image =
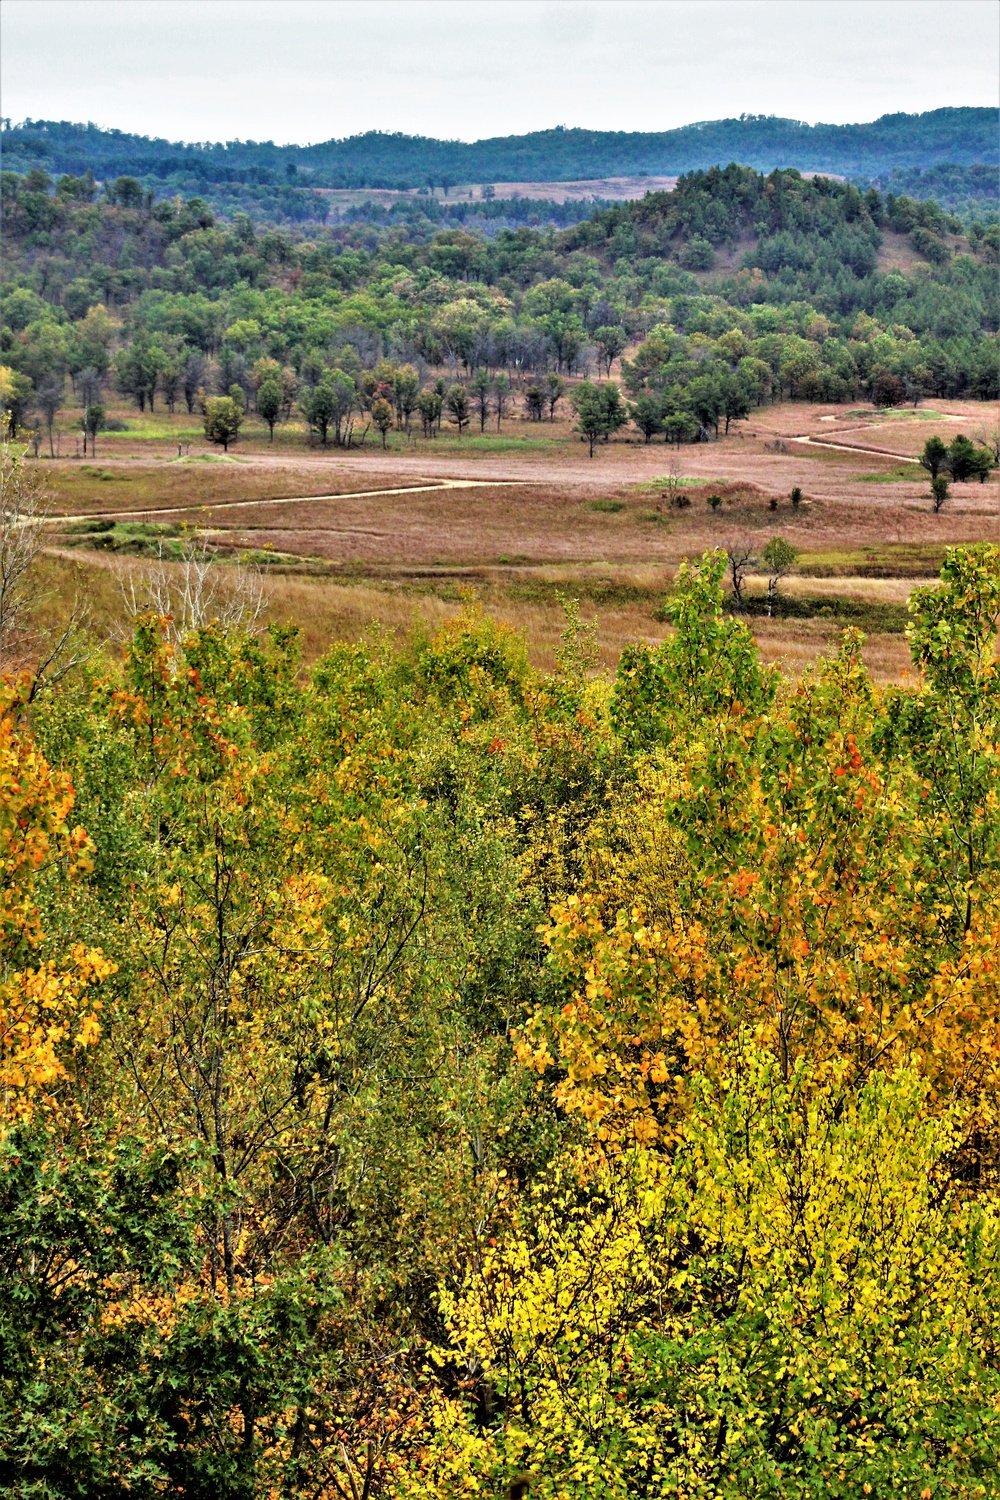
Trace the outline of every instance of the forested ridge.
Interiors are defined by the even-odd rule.
[[[627,648],[612,680],[593,676],[594,638],[571,603],[554,672],[532,670],[522,640],[474,604],[438,634],[336,647],[304,673],[293,627],[180,630],[168,616],[139,615],[130,641],[53,680],[0,679],[0,1487],[14,1497],[212,1496],[216,1500],[520,1496],[558,1500],[712,1497],[996,1496],[1000,1451],[998,1121],[1000,890],[1000,550],[985,545],[949,551],[938,587],[916,591],[909,614],[915,679],[882,690],[867,677],[856,632],[796,684],[761,663],[747,625],[724,609],[722,552],[683,566],[666,604],[671,638]],[[5,501],[39,473],[4,450]]]
[[[564,376],[586,376],[592,440],[632,420],[646,438],[704,442],[763,402],[783,398],[845,402],[866,396],[883,406],[934,395],[994,399],[998,392],[998,226],[974,222],[968,229],[933,203],[784,171],[764,175],[735,165],[683,177],[674,192],[604,209],[561,233],[527,227],[490,234],[440,226],[415,203],[404,215],[311,233],[256,228],[247,215],[219,224],[203,199],[157,200],[131,176],[100,189],[87,177],[4,174],[3,402],[15,430],[40,432],[73,407],[102,421],[109,401],[124,396],[137,404],[224,412],[220,442],[236,437],[244,411],[255,407],[273,427],[299,413],[319,441],[343,442],[389,422],[435,435],[442,422],[501,421],[516,405],[540,421],[564,395]],[[909,269],[878,261],[889,239]],[[594,386],[620,358],[620,381]]]
[[[247,141],[183,144],[70,122],[28,121],[2,131],[3,152],[18,167],[40,165],[52,172],[81,174],[90,168],[99,178],[149,174],[163,181],[175,173],[192,173],[210,181],[253,180],[252,172],[286,176],[289,170],[310,172],[318,185],[345,187],[421,187],[429,182],[560,181],[642,173],[671,174],[706,169],[734,159],[765,172],[781,167],[854,175],[928,166],[944,161],[962,166],[998,162],[997,110],[988,108],[942,108],[920,114],[892,114],[864,124],[811,126],[799,121],[760,115],[704,122],[658,133],[605,132],[562,128],[466,143],[374,131],[347,139],[302,146]]]

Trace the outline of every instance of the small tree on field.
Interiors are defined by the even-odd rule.
[[[91,448],[91,456],[96,456],[96,435],[103,428],[106,416],[105,409],[100,403],[92,403],[86,407],[83,424],[85,435],[89,435]]]
[[[464,426],[468,424],[470,408],[468,394],[464,386],[456,384],[449,389],[445,398],[445,404],[452,417],[458,427],[459,437],[461,437]]]
[[[487,370],[481,368],[474,373],[470,386],[470,390],[479,416],[481,433],[484,432],[487,419],[490,413],[490,405],[491,383]]]
[[[227,453],[230,442],[236,442],[243,419],[243,411],[230,396],[208,398],[205,402],[204,419],[204,432],[209,441],[222,446]]]
[[[531,384],[526,389],[524,395],[526,409],[530,420],[540,422],[542,419],[546,402],[546,393],[539,384]]]
[[[408,363],[396,371],[393,377],[393,396],[397,420],[409,433],[411,415],[416,408],[420,385],[417,370]]]
[[[310,427],[319,433],[322,445],[326,447],[329,428],[336,418],[337,404],[333,387],[328,379],[324,379],[305,395],[301,403],[302,410]]]
[[[681,509],[690,508],[690,498],[685,486],[685,479],[679,449],[670,455],[664,480],[664,490],[671,508]]]
[[[798,557],[798,551],[779,535],[771,539],[763,550],[762,559],[768,572],[767,601],[767,612],[770,617],[777,596],[781,579],[794,565]]]
[[[494,405],[497,419],[497,431],[500,432],[503,418],[507,415],[512,399],[509,380],[506,374],[500,371],[494,379],[493,384]]]
[[[934,514],[939,513],[949,496],[949,486],[947,478],[942,472],[932,477],[931,484]]]
[[[50,456],[54,457],[53,434],[53,427],[56,413],[62,408],[64,397],[64,383],[62,377],[53,377],[45,382],[38,392],[38,404],[46,420],[50,449]]]
[[[790,501],[793,509],[798,510],[802,503],[802,491],[800,487],[796,486],[792,488],[790,495]]]
[[[429,438],[434,436],[435,429],[439,426],[442,412],[442,397],[437,391],[432,390],[421,392],[417,399],[417,409],[420,413],[424,435]]]
[[[385,398],[377,398],[371,408],[372,419],[381,436],[383,449],[386,447],[387,434],[393,424],[393,408]]]
[[[588,440],[590,457],[593,457],[595,443],[600,440],[607,440],[612,432],[618,429],[628,421],[628,414],[617,386],[612,382],[601,387],[585,380],[574,389],[571,399],[578,418],[577,430]]]
[[[565,388],[564,382],[558,373],[553,372],[548,375],[546,382],[546,394],[545,398],[548,403],[550,422],[554,420],[554,413],[556,405],[563,395]]]
[[[604,433],[604,412],[598,388],[589,382],[582,382],[572,393],[571,399],[577,415],[577,424],[579,432],[589,441],[589,455],[592,459],[595,444]]]
[[[268,423],[270,438],[273,443],[273,432],[275,423],[279,416],[283,402],[283,395],[282,388],[278,380],[269,378],[262,383],[258,389],[257,396],[257,405],[259,414]]]

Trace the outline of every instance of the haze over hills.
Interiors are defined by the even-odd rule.
[[[849,176],[872,176],[947,162],[961,166],[998,162],[998,110],[972,107],[939,109],[920,114],[892,114],[866,124],[814,125],[760,114],[698,123],[661,133],[608,132],[561,128],[465,143],[373,131],[346,139],[301,146],[248,141],[184,144],[66,122],[28,121],[2,131],[4,165],[21,171],[38,164],[55,173],[81,173],[90,169],[98,179],[126,174],[165,180],[180,175],[211,182],[296,180],[327,187],[417,188],[430,184],[532,180],[559,181],[641,174],[674,174],[737,161],[763,171],[785,166]]]

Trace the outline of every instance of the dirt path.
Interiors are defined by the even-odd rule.
[[[851,445],[840,444],[821,438],[817,438],[806,435],[792,436],[789,441],[802,445],[832,449],[845,452],[877,455],[908,463],[916,462],[914,456],[859,444]]]
[[[251,499],[243,498],[203,503],[194,500],[182,506],[155,508],[147,507],[80,514],[50,514],[40,518],[36,524],[77,522],[93,520],[120,520],[132,517],[160,517],[173,514],[186,514],[193,511],[210,512],[238,507],[252,506],[257,509],[323,501],[354,500],[390,495],[416,494],[457,489],[494,488],[530,484],[538,481],[521,479],[487,480],[467,478],[456,479],[447,478],[417,485],[338,493],[287,496],[264,499]]]

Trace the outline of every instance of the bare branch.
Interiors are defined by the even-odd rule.
[[[263,578],[259,567],[241,562],[235,565],[220,564],[204,541],[194,540],[184,545],[180,561],[171,561],[162,556],[141,568],[128,567],[119,573],[119,587],[130,624],[138,615],[152,611],[171,620],[170,634],[176,642],[195,631],[214,623],[225,629],[253,630],[262,614],[266,601]]]
[[[727,569],[732,589],[734,604],[737,610],[742,611],[744,603],[743,591],[746,575],[755,563],[755,540],[748,532],[728,537],[723,543],[728,559]]]
[[[0,445],[0,670],[11,670],[27,664],[32,652],[33,641],[28,618],[36,596],[28,575],[42,546],[42,523],[47,517],[47,501],[41,474],[24,465],[24,448],[5,439]]]

